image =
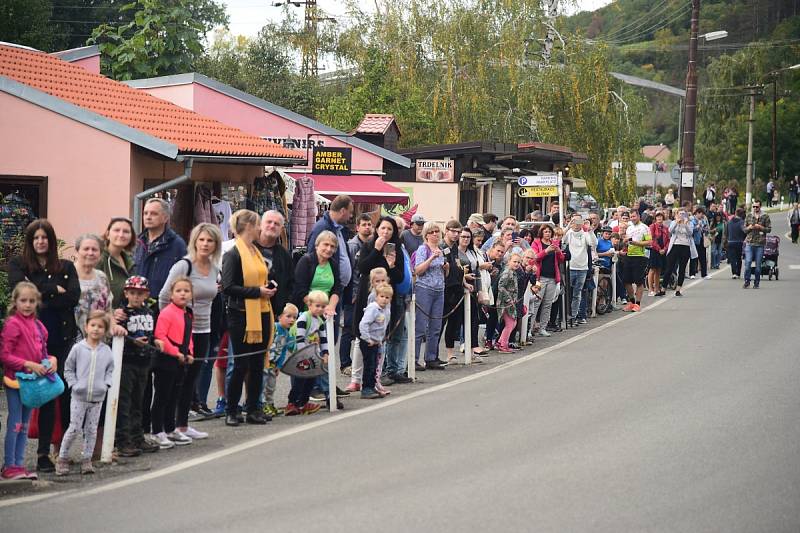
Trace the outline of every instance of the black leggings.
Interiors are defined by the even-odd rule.
[[[699,270],[702,278],[703,277],[707,276],[707,262],[706,249],[702,244],[696,246],[698,255],[698,259],[692,259],[690,265],[690,274],[695,275],[698,271],[698,262],[699,264]]]
[[[248,413],[255,413],[258,409],[266,354],[273,324],[272,312],[261,313],[262,333],[262,342],[253,344],[244,342],[246,323],[245,312],[229,308],[228,315],[228,329],[234,352],[228,356],[259,351],[254,355],[234,358],[234,369],[227,392],[227,411],[229,415],[237,414],[245,377],[247,374],[247,404],[246,408]]]
[[[456,340],[460,339],[460,334],[464,319],[463,301],[461,299],[464,293],[462,287],[449,287],[445,289],[443,315],[446,315],[452,311],[452,313],[445,319],[446,323],[444,328],[445,344],[446,348],[453,348]]]
[[[682,287],[685,279],[687,263],[690,261],[690,247],[687,245],[680,245],[674,244],[667,257],[667,267],[666,272],[671,273],[677,264],[678,272],[676,287]]]
[[[163,432],[170,433],[175,430],[175,414],[179,386],[177,382],[179,375],[183,370],[178,364],[176,358],[166,355],[159,355],[159,360],[153,370],[153,385],[154,395],[150,414],[153,434],[157,434]]]
[[[202,361],[208,357],[210,333],[193,333],[193,349],[195,360],[192,365],[185,365],[181,367],[182,377],[178,394],[176,420],[177,427],[188,427],[188,415],[191,404],[194,398],[194,394],[197,378],[202,368],[203,363]]]
[[[37,450],[38,455],[49,455],[50,449],[56,418],[56,398],[39,408],[39,413],[38,424],[39,434]],[[71,389],[66,386],[64,392],[58,397],[59,405],[59,413],[62,431],[66,432],[70,422]],[[48,350],[57,360],[57,372],[66,385],[63,372],[69,349],[55,351],[52,347],[48,346]]]

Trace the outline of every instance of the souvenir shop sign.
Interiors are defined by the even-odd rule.
[[[454,160],[446,159],[442,160],[418,159],[416,162],[416,182],[427,182],[440,183],[445,182],[449,183],[454,182]]]
[[[319,175],[351,175],[352,165],[352,148],[338,148],[316,147],[313,150],[313,157],[312,174]]]

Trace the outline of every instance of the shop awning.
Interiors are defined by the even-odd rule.
[[[338,195],[349,195],[355,203],[390,204],[405,203],[408,199],[408,193],[383,181],[379,175],[322,176],[312,175],[315,185],[315,192],[331,200]],[[288,173],[298,179],[302,174],[294,173]]]

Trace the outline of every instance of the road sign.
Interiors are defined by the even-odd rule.
[[[695,178],[694,172],[681,172],[681,187],[694,187],[694,176]]]
[[[518,185],[522,187],[553,187],[557,186],[559,182],[559,178],[557,174],[548,174],[544,175],[520,176],[518,179]]]
[[[680,182],[681,174],[681,170],[679,166],[675,164],[671,170],[671,178],[673,182],[673,183],[677,184]]]
[[[517,193],[519,197],[556,197],[559,195],[558,186],[549,186],[547,187],[520,187]]]

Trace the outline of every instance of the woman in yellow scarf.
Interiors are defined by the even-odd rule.
[[[227,392],[227,408],[226,425],[237,426],[246,420],[238,410],[245,375],[248,374],[247,389],[246,422],[250,424],[264,424],[271,419],[258,409],[266,354],[271,342],[274,322],[270,300],[276,291],[276,285],[268,280],[269,275],[268,266],[254,242],[260,235],[260,222],[258,214],[249,210],[238,210],[231,216],[230,224],[236,236],[235,246],[223,256],[222,277],[223,292],[226,298],[228,329],[233,348],[232,356],[245,353],[259,352],[253,355],[234,358],[234,369]]]

